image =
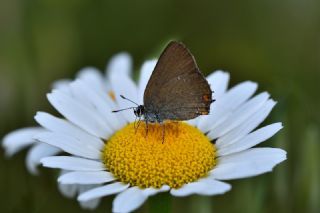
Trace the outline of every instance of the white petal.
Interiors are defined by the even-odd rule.
[[[33,138],[34,135],[45,131],[43,128],[39,127],[31,127],[27,128],[24,128],[16,130],[8,134],[3,138],[3,142],[2,145],[4,148],[7,156],[11,156],[18,152],[24,148],[36,142]]]
[[[89,143],[96,147],[96,148],[100,150],[103,148],[104,144],[99,138],[92,135],[88,133],[82,129],[76,126],[68,121],[64,119],[58,118],[45,112],[37,112],[35,119],[39,124],[48,130],[59,133],[65,134],[71,136],[84,143]]]
[[[90,88],[90,86],[85,84],[85,83],[80,80],[77,80],[71,84],[72,90],[75,91],[85,99],[88,105],[101,116],[108,126],[110,126],[113,130],[117,130],[124,126],[126,123],[125,119],[124,119],[111,111],[116,108],[116,105],[109,95],[107,94],[108,93],[99,95],[99,94]]]
[[[106,170],[103,163],[96,161],[82,158],[66,156],[55,156],[51,157],[48,157],[42,158],[40,162],[42,163],[44,167],[55,168],[74,171],[99,171]]]
[[[183,196],[187,196],[193,194],[206,195],[210,196],[215,195],[222,194],[230,190],[232,188],[229,184],[211,179],[207,178],[203,179],[200,179],[199,181],[186,184],[181,187],[182,188],[176,189],[171,189],[170,193],[174,196],[182,197]]]
[[[276,123],[264,127],[257,130],[247,135],[243,138],[236,142],[228,146],[224,146],[220,150],[218,146],[218,156],[228,155],[234,153],[242,151],[250,148],[268,139],[278,132],[283,127],[281,123]]]
[[[196,117],[196,118],[189,120],[185,121],[192,126],[197,127],[198,123],[200,119],[200,117]]]
[[[250,162],[258,160],[273,160],[278,161],[278,157],[285,157],[287,153],[283,150],[278,148],[274,148],[264,147],[262,148],[253,148],[237,153],[225,156],[220,157],[218,165],[220,165],[230,163]]]
[[[76,80],[76,82],[81,82],[81,86],[82,90],[89,90],[87,91],[86,92],[86,97],[84,97],[87,103],[85,104],[90,108],[94,107],[94,111],[98,111],[98,114],[100,111],[100,116],[105,117],[109,115],[101,115],[102,112],[103,114],[106,110],[110,110],[106,114],[112,113],[112,115],[110,115],[111,117],[107,119],[103,119],[108,123],[112,123],[111,127],[115,126],[116,129],[126,124],[126,120],[122,115],[118,113],[113,113],[111,112],[114,110],[119,109],[119,107],[115,100],[114,101],[110,95],[110,92],[114,92],[111,87],[111,85],[107,78],[105,83],[108,88],[108,92],[94,91],[93,96],[95,97],[92,97],[92,92],[93,92],[91,84],[87,82],[85,82],[80,79],[81,80]],[[105,103],[109,104],[108,105],[107,109],[102,110],[105,104]],[[116,122],[114,122],[110,121],[111,118],[116,118],[111,120],[116,120]],[[98,98],[98,100],[95,99]],[[81,91],[80,94],[81,96]]]
[[[105,73],[107,78],[106,77],[105,84],[107,85],[108,89],[108,91],[113,91],[111,87],[111,83],[110,83],[112,74],[113,75],[127,76],[131,76],[132,68],[132,60],[129,54],[128,54],[124,52],[122,53],[120,53],[112,57],[107,65]]]
[[[78,194],[80,194],[86,191],[90,190],[100,185],[96,184],[81,185],[77,184],[63,184],[59,183],[58,186],[59,190],[64,196],[69,198],[73,198]],[[98,205],[100,203],[100,199],[95,199],[88,201],[84,202],[80,202],[81,207],[84,209],[95,209]],[[67,171],[63,170],[61,171],[61,175],[68,173]]]
[[[214,128],[221,123],[227,119],[230,114],[249,98],[253,95],[257,88],[257,84],[253,82],[247,81],[237,85],[231,89],[214,102],[211,104],[210,111],[210,115],[203,116],[199,122],[198,127],[202,132],[206,132]]]
[[[95,96],[98,96],[104,100],[108,105],[112,107],[115,106],[115,102],[114,101],[110,95],[111,89],[111,85],[109,84],[105,86],[108,87],[107,91],[103,91],[94,89],[90,83],[81,79],[76,79],[73,83],[73,84],[76,82],[81,82],[81,86],[80,89],[85,90],[89,89],[90,93],[94,93]],[[82,97],[88,105],[93,106],[94,106],[92,102],[91,104],[90,102],[92,98],[88,100],[88,96],[87,95],[83,97]],[[82,94],[80,93],[82,92],[75,90],[79,88],[72,88],[73,93],[79,93],[78,96]],[[70,86],[72,87],[72,83]],[[83,87],[85,88],[82,88]]]
[[[119,75],[124,76],[122,75],[130,76],[132,68],[132,60],[129,54],[125,53],[119,53],[110,59],[110,61],[107,66],[106,71],[107,72],[106,74],[109,80],[111,79],[111,75]]]
[[[158,60],[151,60],[147,61],[142,65],[141,72],[139,80],[139,89],[138,93],[139,97],[139,103],[143,103],[143,100],[144,92],[146,88],[147,84],[154,69],[156,65],[157,61]]]
[[[268,93],[264,92],[256,96],[242,105],[231,114],[230,114],[226,120],[216,127],[209,132],[208,135],[210,139],[215,139],[225,134],[237,126],[245,121],[257,111],[265,104],[269,97]]]
[[[147,196],[152,196],[158,193],[165,192],[170,190],[170,187],[167,185],[163,185],[162,187],[158,189],[159,188],[149,188],[143,189],[143,192],[142,193]]]
[[[95,199],[88,201],[84,202],[80,202],[80,205],[83,209],[92,210],[96,209],[100,203],[101,199]]]
[[[78,200],[78,201],[83,202],[102,197],[114,194],[121,192],[125,190],[129,187],[129,184],[119,183],[121,182],[117,182],[115,183],[114,183],[98,187],[95,188],[87,191],[79,195]]]
[[[252,148],[245,151],[225,156],[219,158],[218,165],[210,173],[210,177],[221,180],[225,180],[236,179],[254,176],[264,173],[272,171],[273,167],[286,159],[286,153],[284,150],[275,148]]]
[[[92,101],[95,97],[99,97],[102,98],[109,103],[113,103],[113,102],[109,94],[109,90],[103,89],[98,90],[97,88],[94,88],[90,82],[80,78],[78,78],[70,83],[69,86],[71,92],[70,96],[79,102],[83,105],[89,108],[90,110],[97,111],[96,107]],[[87,93],[94,94],[94,97],[91,97],[91,96]],[[102,85],[102,80],[100,78],[101,82],[100,82]]]
[[[102,185],[100,184],[83,184],[85,185],[81,184],[76,184],[78,187],[79,185],[78,189],[78,193],[80,194],[85,192],[89,190],[91,190],[97,187],[99,187]]]
[[[99,197],[98,199],[94,199],[87,201],[79,202],[81,207],[84,209],[92,210],[96,209],[99,204],[101,200]],[[93,189],[101,185],[97,184],[91,184],[89,185],[76,185],[78,186],[78,190],[79,194],[81,194],[88,191]]]
[[[100,159],[101,155],[101,151],[96,147],[88,141],[86,143],[75,138],[69,135],[61,134],[62,133],[44,132],[46,133],[41,133],[35,136],[37,140],[48,144],[59,148],[69,153],[74,155],[92,159]]]
[[[207,76],[207,80],[210,85],[211,89],[213,92],[213,98],[215,99],[219,99],[226,91],[228,86],[229,78],[230,78],[229,73],[218,70]]]
[[[38,174],[38,170],[37,167],[40,163],[40,159],[44,158],[42,157],[52,156],[57,154],[62,151],[61,150],[55,147],[42,143],[38,143],[33,146],[28,153],[26,159],[26,165],[28,169],[29,172],[35,175]]]
[[[112,211],[118,213],[124,213],[131,212],[135,210],[141,206],[146,200],[149,197],[145,195],[142,190],[137,187],[132,187],[127,190],[122,192],[118,195],[116,197],[113,202],[113,206]]]
[[[47,95],[50,102],[57,110],[69,120],[73,123],[87,131],[92,134],[98,137],[104,138],[108,138],[112,133],[111,128],[107,126],[102,118],[98,114],[74,99],[67,95],[55,90],[50,94]]]
[[[257,127],[260,123],[262,123],[269,114],[276,103],[272,100],[268,100],[264,105],[262,108],[261,108],[256,112],[248,119],[243,123],[226,134],[220,138],[216,141],[216,145],[221,148],[224,146],[230,145],[231,144],[242,138]]]
[[[64,184],[60,184],[59,182],[58,187],[58,188],[62,195],[63,195],[68,198],[72,198],[76,196],[78,188],[78,185],[74,184],[75,185]]]
[[[107,94],[108,91],[105,84],[105,79],[101,72],[95,68],[91,67],[90,67],[80,70],[77,76],[79,78],[83,81],[90,85],[92,89],[99,93],[103,93]]]
[[[115,177],[110,173],[105,171],[89,172],[83,172],[77,171],[75,172],[70,172],[62,175],[58,178],[58,182],[62,183],[63,184],[97,184],[109,182],[115,180]]]
[[[116,100],[120,109],[128,108],[129,107],[136,107],[136,105],[127,100],[122,99],[119,95],[122,95],[129,99],[138,104],[138,94],[137,87],[133,81],[129,76],[125,75],[114,74],[110,76],[110,82],[112,87],[112,91],[114,91]],[[136,119],[132,110],[124,110],[126,111],[118,112],[125,117],[128,122],[132,122]]]
[[[52,89],[56,89],[65,90],[71,82],[71,80],[69,79],[61,79],[59,80],[58,80],[54,82],[53,81],[52,88]],[[67,90],[69,90],[68,88]]]

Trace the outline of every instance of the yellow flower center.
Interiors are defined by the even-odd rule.
[[[114,134],[106,144],[103,153],[103,160],[107,169],[117,177],[121,182],[128,183],[133,186],[138,186],[142,188],[151,187],[159,188],[163,185],[168,185],[173,188],[178,188],[187,183],[192,182],[206,175],[216,164],[216,148],[204,134],[196,128],[184,122],[166,122],[163,136],[163,126],[159,124],[148,124],[148,132],[146,135],[146,126],[145,122],[141,122],[139,128],[135,129],[134,123],[129,124]]]

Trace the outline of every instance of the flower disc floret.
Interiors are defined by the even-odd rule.
[[[164,185],[168,185],[172,188],[178,188],[187,183],[196,181],[198,179],[205,176],[216,165],[216,148],[204,134],[196,128],[184,122],[166,122],[164,126],[160,124],[148,124],[148,132],[146,132],[146,124],[142,121],[137,130],[134,123],[129,124],[114,134],[106,144],[103,153],[103,160],[108,170],[114,174],[121,182],[128,183],[133,186],[138,186],[142,188],[152,187],[159,188]]]

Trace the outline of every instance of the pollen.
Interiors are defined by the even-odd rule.
[[[116,100],[115,93],[113,91],[109,91],[108,94],[111,98],[114,102]]]
[[[148,132],[146,132],[146,125],[143,121],[137,128],[137,124],[131,123],[115,133],[106,143],[103,152],[103,161],[106,167],[119,181],[143,188],[151,187],[158,188],[164,185],[168,185],[172,188],[178,188],[187,183],[193,182],[202,177],[205,177],[208,173],[216,164],[216,147],[210,142],[209,138],[196,128],[184,122],[169,122],[163,124],[148,124]]]

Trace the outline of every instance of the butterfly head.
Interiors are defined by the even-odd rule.
[[[135,116],[140,117],[142,117],[144,115],[145,109],[143,105],[139,105],[138,107],[134,108],[134,112]]]

